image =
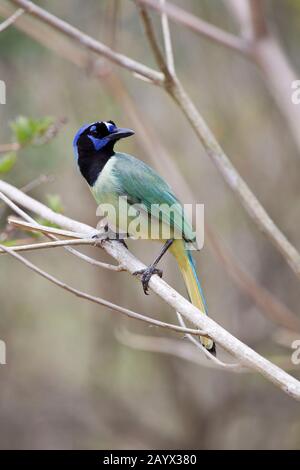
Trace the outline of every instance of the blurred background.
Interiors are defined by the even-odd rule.
[[[237,374],[212,369],[207,360],[201,365],[176,357],[177,345],[189,346],[185,338],[122,317],[117,313],[79,299],[47,282],[10,257],[0,256],[0,337],[7,345],[7,365],[0,365],[0,449],[152,449],[268,449],[300,447],[300,405],[256,374]],[[23,14],[17,24],[0,33],[0,79],[7,83],[7,103],[1,106],[0,145],[15,141],[9,124],[21,115],[36,119],[46,116],[67,120],[53,139],[41,146],[30,145],[20,151],[12,169],[0,177],[20,188],[44,175],[49,175],[31,189],[30,194],[45,203],[60,198],[59,207],[66,215],[95,226],[97,222],[94,199],[74,163],[71,143],[75,132],[83,123],[111,119],[122,126],[136,128],[136,136],[119,144],[119,148],[137,156],[158,169],[167,179],[181,199],[186,202],[182,186],[161,157],[163,152],[185,180],[194,200],[205,204],[205,219],[211,233],[235,264],[299,318],[299,282],[282,258],[249,218],[208,157],[182,114],[164,91],[135,78],[128,72],[99,59],[91,53],[69,42]],[[275,221],[295,246],[299,248],[300,194],[299,190],[300,152],[283,114],[276,104],[259,68],[241,55],[195,35],[181,26],[170,23],[178,75],[233,163]],[[196,255],[200,275],[212,318],[253,348],[278,364],[284,361],[286,370],[291,368],[291,342],[299,337],[299,331],[288,331],[268,317],[268,309],[258,305],[232,276],[214,247],[209,234],[203,250]],[[156,67],[134,4],[131,0],[51,0],[37,3],[97,39],[142,62]],[[146,298],[139,284],[126,273],[116,273],[90,266],[60,248],[26,255],[33,262],[73,286],[139,312],[174,322],[174,313],[153,294]],[[294,68],[300,70],[300,3],[296,0],[265,2],[268,21]],[[240,30],[233,16],[222,0],[178,0],[173,2],[209,22],[237,34]],[[166,256],[162,262],[165,280],[185,295],[182,279],[171,256]],[[148,264],[159,248],[155,244],[130,241],[130,249]],[[170,354],[146,351],[154,336],[178,341]],[[1,21],[16,8],[7,1],[0,0]],[[2,205],[0,211],[2,238],[6,235],[6,219],[11,212]],[[110,258],[101,250],[81,248],[85,252],[110,263]],[[151,12],[158,37],[161,41],[159,16]],[[19,232],[9,234],[20,239],[28,236]],[[290,372],[299,377],[299,366]]]

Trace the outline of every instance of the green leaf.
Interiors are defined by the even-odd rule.
[[[18,143],[23,146],[32,143],[37,139],[43,136],[47,131],[51,125],[55,120],[51,117],[47,116],[42,118],[37,119],[20,116],[10,123],[10,125],[12,130]]]
[[[17,141],[20,145],[24,145],[32,141],[34,137],[34,128],[30,119],[26,117],[22,116],[18,116],[15,121],[11,122],[10,126],[15,135],[15,137]]]
[[[0,173],[6,173],[10,171],[16,162],[17,156],[15,152],[10,152],[0,157]]]

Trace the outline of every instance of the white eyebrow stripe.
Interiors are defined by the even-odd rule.
[[[109,131],[110,131],[112,127],[113,127],[111,123],[103,121],[103,122],[106,126],[108,130]]]

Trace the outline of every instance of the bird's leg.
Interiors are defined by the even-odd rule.
[[[148,288],[149,282],[152,276],[152,275],[157,274],[161,278],[163,273],[162,270],[156,268],[156,267],[158,263],[169,248],[172,244],[174,240],[169,238],[162,248],[161,252],[159,254],[155,259],[152,264],[147,267],[147,268],[137,271],[136,271],[132,274],[137,275],[142,275],[141,280],[143,288],[145,294],[148,295]]]

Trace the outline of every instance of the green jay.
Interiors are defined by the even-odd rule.
[[[191,225],[184,213],[183,207],[168,184],[150,167],[140,160],[128,154],[114,151],[114,146],[118,140],[135,134],[131,129],[117,127],[112,120],[96,122],[82,126],[77,132],[73,141],[74,155],[81,173],[86,180],[98,205],[105,205],[110,204],[115,210],[116,217],[111,221],[114,226],[114,231],[127,234],[128,236],[137,235],[130,233],[131,223],[137,215],[141,214],[148,223],[139,231],[140,238],[153,239],[152,233],[155,232],[156,236],[163,245],[161,252],[151,265],[144,270],[138,272],[141,276],[144,293],[148,293],[148,284],[152,275],[157,274],[161,276],[162,272],[157,268],[157,264],[167,250],[170,250],[176,259],[184,279],[190,300],[197,307],[207,315],[207,307],[201,286],[197,276],[196,267],[189,245],[195,241],[195,235]],[[215,353],[215,345],[212,339],[207,337],[200,337],[201,342],[211,353]],[[172,208],[172,212],[161,208]],[[126,216],[120,218],[120,206],[121,214]]]

